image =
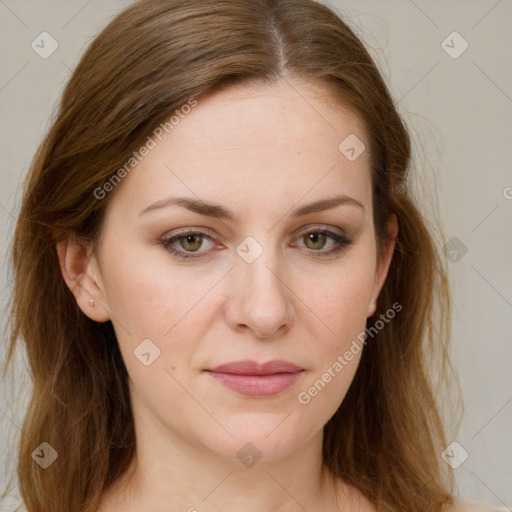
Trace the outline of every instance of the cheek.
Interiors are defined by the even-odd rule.
[[[370,258],[365,259],[361,258],[358,262],[352,265],[347,265],[332,273],[324,282],[323,290],[318,287],[318,292],[309,294],[309,302],[314,313],[325,323],[332,335],[340,341],[348,336],[357,335],[359,330],[364,329],[368,307],[372,295],[375,269]]]
[[[173,266],[163,248],[157,247],[147,248],[135,246],[118,260],[107,268],[105,284],[108,298],[109,308],[115,323],[121,324],[135,337],[147,336],[163,337],[192,309],[194,304],[207,294],[213,283],[212,276],[202,275],[196,270]]]
[[[177,268],[170,263],[165,254],[160,255],[157,251],[144,259],[138,257],[135,249],[129,258],[121,258],[118,264],[109,268],[106,285],[112,320],[126,368],[140,393],[154,393],[158,390],[174,389],[173,393],[178,393],[180,388],[171,376],[187,386],[190,375],[186,371],[192,367],[194,356],[211,323],[211,316],[214,309],[212,304],[213,296],[211,292],[219,278],[215,272],[203,273],[191,267]],[[143,365],[151,360],[150,366]],[[163,404],[165,397],[159,397]]]
[[[357,271],[349,272],[342,276],[333,276],[334,281],[338,278],[340,282],[333,282],[327,292],[311,297],[315,313],[327,328],[322,328],[323,335],[316,338],[314,347],[309,347],[311,360],[315,361],[311,373],[297,392],[297,398],[301,413],[314,422],[319,428],[327,422],[342,402],[352,382],[358,367],[364,346],[364,339],[361,335],[366,328],[366,317],[373,281],[371,270],[362,265]]]
[[[316,415],[320,421],[326,422],[339,406],[346,394],[356,373],[365,343],[362,335],[366,326],[368,305],[371,298],[375,269],[375,263],[369,250],[362,253],[353,253],[346,263],[331,273],[329,280],[321,293],[310,294],[310,299],[315,315],[319,317],[326,328],[322,329],[323,335],[319,337],[312,353],[317,363],[306,381],[299,391],[297,398],[307,416]]]

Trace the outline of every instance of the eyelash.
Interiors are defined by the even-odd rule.
[[[308,250],[307,252],[314,257],[324,257],[331,256],[341,251],[351,244],[353,242],[345,236],[326,229],[317,229],[313,228],[300,234],[299,239],[309,234],[323,234],[334,240],[338,245],[334,248],[327,251],[322,251]],[[201,237],[213,241],[212,237],[203,232],[190,230],[191,231],[182,232],[172,237],[160,239],[159,244],[163,246],[168,252],[177,257],[182,259],[197,258],[203,257],[204,251],[202,253],[192,254],[177,250],[172,245],[173,243],[189,236],[199,235]]]

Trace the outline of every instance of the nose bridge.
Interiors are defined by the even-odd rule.
[[[261,337],[270,337],[285,326],[289,326],[293,311],[293,306],[288,288],[284,285],[286,281],[283,271],[284,265],[280,258],[280,252],[277,247],[271,245],[270,237],[260,236],[261,242],[254,237],[246,237],[236,248],[237,256],[234,270],[237,283],[235,294],[232,298],[228,314],[228,318],[233,327],[245,326]]]

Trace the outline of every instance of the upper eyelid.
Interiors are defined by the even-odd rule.
[[[212,242],[216,242],[218,237],[210,234],[212,231],[207,228],[196,228],[192,227],[190,228],[183,228],[183,230],[173,234],[170,236],[164,236],[162,240],[175,242],[187,236],[194,235],[198,235],[208,239]],[[302,228],[295,236],[294,240],[308,233],[315,232],[326,233],[328,238],[334,238],[327,233],[331,232],[335,235],[345,238],[350,242],[351,242],[345,231],[339,228],[323,225],[316,225]],[[208,251],[199,251],[195,254],[200,254]],[[187,253],[187,251],[178,251],[180,252]]]
[[[313,231],[324,232],[328,232],[330,231],[337,234],[346,236],[345,230],[342,229],[337,227],[333,227],[326,225],[316,225],[314,226],[307,227],[305,228],[300,230],[298,233],[299,236],[304,233],[315,232]]]
[[[213,234],[213,230],[205,227],[190,227],[186,228],[182,228],[168,236],[163,237],[169,239],[174,238],[191,234],[206,235],[214,240],[220,238],[215,234]],[[300,236],[304,233],[308,233],[314,231],[318,231],[323,232],[328,231],[332,231],[337,234],[344,236],[347,236],[346,231],[341,228],[322,224],[318,224],[303,228],[298,231],[295,236]]]

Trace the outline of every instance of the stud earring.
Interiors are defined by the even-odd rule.
[[[95,304],[93,299],[90,299],[89,302],[90,306],[93,307],[94,307]]]

